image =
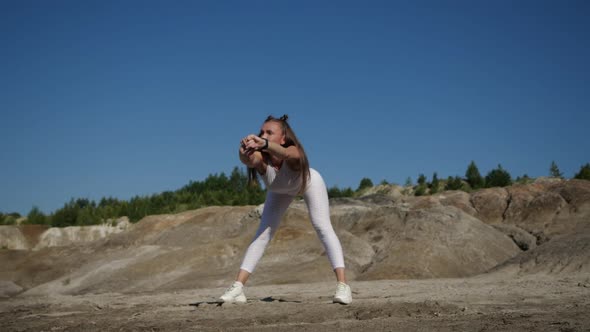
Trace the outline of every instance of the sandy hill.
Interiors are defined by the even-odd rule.
[[[536,273],[551,274],[590,274],[590,181],[576,180],[539,180],[532,184],[482,190],[472,193],[453,191],[422,197],[404,196],[398,186],[378,186],[359,199],[331,199],[332,221],[343,245],[349,280],[408,279],[467,277],[489,272],[516,275]],[[261,206],[210,207],[178,214],[150,216],[133,225],[122,222],[115,227],[54,229],[5,226],[0,227],[0,244],[7,249],[0,250],[0,295],[9,296],[20,294],[82,294],[112,292],[131,293],[155,290],[168,291],[199,288],[226,287],[236,274],[243,254],[257,227]],[[333,275],[323,249],[309,221],[304,203],[296,200],[287,212],[281,227],[251,279],[250,285],[332,281]]]

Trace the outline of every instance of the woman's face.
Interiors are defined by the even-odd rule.
[[[278,123],[274,121],[269,121],[264,123],[261,129],[260,136],[262,138],[268,139],[268,141],[276,143],[281,145],[285,144],[285,136],[282,130],[282,126]]]

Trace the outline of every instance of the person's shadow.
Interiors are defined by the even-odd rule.
[[[296,300],[292,300],[279,297],[280,298],[277,298],[270,296],[258,300],[258,301],[267,302],[278,302],[297,303],[301,303],[304,301]],[[198,308],[199,306],[210,305],[222,306],[225,302],[218,300],[214,300],[216,301],[202,301],[191,303],[190,302],[189,306],[193,306]],[[249,301],[246,303],[251,303],[256,301]]]

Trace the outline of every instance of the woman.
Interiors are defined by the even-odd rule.
[[[248,167],[251,180],[255,180],[258,173],[262,177],[267,189],[267,195],[259,227],[253,240],[247,250],[235,282],[220,298],[220,301],[246,303],[246,298],[243,291],[244,285],[255,268],[269,242],[279,226],[282,216],[296,195],[301,193],[308,207],[311,221],[327,253],[338,283],[336,293],[333,300],[336,303],[349,304],[352,300],[350,287],[346,284],[344,259],[340,242],[332,227],[329,214],[329,203],[326,187],[322,178],[318,172],[310,168],[305,152],[295,134],[287,122],[289,116],[285,115],[278,119],[270,116],[265,120],[258,136],[252,134],[245,137],[241,140],[239,152],[240,160]]]

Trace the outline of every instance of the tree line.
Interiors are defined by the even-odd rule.
[[[165,191],[161,193],[145,196],[136,196],[127,201],[111,197],[103,197],[98,202],[84,198],[72,199],[50,215],[45,214],[35,205],[28,214],[24,223],[29,224],[39,224],[57,227],[89,225],[100,224],[126,215],[133,223],[148,215],[175,213],[216,205],[257,205],[264,202],[265,192],[259,183],[249,182],[246,171],[235,167],[229,176],[224,173],[209,175],[204,181],[194,181],[175,191]],[[417,196],[432,194],[445,190],[456,190],[471,191],[484,188],[509,186],[514,183],[529,183],[534,180],[525,174],[514,179],[509,172],[500,165],[482,176],[474,161],[470,161],[464,177],[450,176],[445,180],[439,178],[435,171],[430,182],[424,174],[419,174],[415,186],[410,178],[406,179],[405,190]],[[365,177],[360,182],[358,187],[354,190],[350,187],[342,188],[335,186],[328,189],[329,198],[346,197],[354,197],[362,194],[366,189],[374,186],[372,180]],[[22,217],[19,213],[0,213],[0,225],[13,225]],[[590,180],[590,162],[581,167],[579,172],[574,175],[575,179]],[[564,178],[556,163],[552,162],[549,169],[549,177]],[[389,184],[385,179],[380,184]]]
[[[72,199],[61,208],[46,216],[38,207],[34,206],[27,216],[25,223],[30,224],[42,224],[57,227],[91,225],[98,224],[124,216],[135,222],[148,215],[176,213],[208,206],[221,205],[254,205],[261,204],[265,197],[265,192],[260,185],[250,185],[246,172],[235,167],[229,176],[224,173],[209,175],[204,181],[191,181],[183,187],[175,191],[166,191],[156,194],[144,196],[136,196],[127,201],[111,197],[103,197],[98,202],[84,198]],[[21,217],[18,213],[4,214],[0,213],[0,224],[14,224]]]
[[[514,184],[524,184],[533,182],[535,180],[526,174],[513,179],[508,170],[504,169],[500,164],[495,168],[491,170],[485,176],[482,176],[475,162],[471,161],[467,168],[464,177],[456,176],[450,176],[445,180],[440,180],[436,172],[433,173],[432,180],[429,182],[424,174],[419,174],[417,181],[417,185],[413,187],[414,191],[414,195],[419,196],[427,194],[433,194],[445,190],[460,190],[468,192],[484,188],[499,187],[505,187]],[[590,180],[590,162],[581,167],[579,172],[572,178]],[[552,161],[549,170],[549,177],[564,179],[564,176],[555,162],[556,161]],[[406,179],[406,187],[412,186],[411,178]]]

